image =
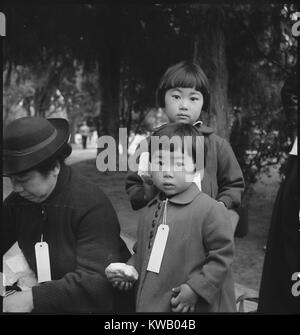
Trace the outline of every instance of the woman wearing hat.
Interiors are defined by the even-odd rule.
[[[23,117],[12,122],[4,129],[3,162],[3,174],[9,177],[13,186],[13,192],[4,200],[3,209],[1,252],[2,255],[17,241],[30,267],[37,276],[38,284],[28,290],[15,293],[4,298],[3,303],[3,311],[8,312],[84,313],[114,312],[115,300],[115,293],[106,279],[104,269],[112,262],[125,262],[130,254],[121,238],[118,218],[112,205],[101,189],[76,173],[70,166],[66,166],[63,160],[70,155],[72,150],[68,143],[69,135],[69,123],[63,119],[46,119],[39,117]]]

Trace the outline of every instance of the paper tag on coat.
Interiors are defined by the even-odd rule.
[[[46,242],[39,242],[35,244],[35,249],[36,261],[37,269],[38,281],[39,283],[49,281],[51,281],[51,276],[50,263],[49,252],[48,243]]]
[[[201,176],[200,172],[199,172],[195,174],[193,181],[197,186],[200,191],[202,191],[201,182]]]
[[[158,228],[157,231],[152,249],[150,257],[147,268],[147,270],[152,272],[159,273],[161,264],[165,249],[169,232],[169,226],[165,224],[161,224]]]
[[[142,176],[147,175],[145,176],[150,176],[149,171],[149,152],[142,152],[139,159],[138,174],[140,176]]]
[[[294,141],[293,146],[289,154],[292,155],[298,156],[297,155],[297,136],[296,139]]]

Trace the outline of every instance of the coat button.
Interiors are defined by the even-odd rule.
[[[149,242],[148,246],[149,250],[152,246],[152,242]]]
[[[151,231],[149,237],[150,235],[150,240],[152,238],[154,234],[153,231]]]
[[[160,202],[158,205],[158,209],[161,209],[161,205],[162,206]]]
[[[154,228],[156,224],[156,221],[154,219],[152,222],[152,227]]]
[[[155,217],[158,217],[158,211],[155,212]]]

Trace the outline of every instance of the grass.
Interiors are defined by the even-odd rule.
[[[255,187],[248,205],[248,214],[249,230],[247,235],[243,238],[236,238],[235,242],[236,248],[236,255],[233,266],[235,282],[254,290],[259,291],[260,282],[264,257],[265,254],[263,248],[266,243],[271,215],[274,202],[279,183],[274,169],[272,179],[264,177]],[[126,237],[131,239],[135,239],[137,226],[137,222],[139,213],[132,210],[125,189],[125,185],[124,181],[126,172],[114,172],[102,173],[98,171],[95,164],[95,160],[87,160],[73,165],[79,172],[101,187],[110,199],[118,215],[121,227],[121,234]]]

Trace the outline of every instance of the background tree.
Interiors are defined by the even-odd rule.
[[[203,119],[216,130],[218,134],[230,140],[244,172],[248,186],[254,183],[261,172],[271,165],[282,162],[292,140],[291,130],[296,126],[283,115],[279,93],[283,82],[296,64],[296,40],[291,35],[292,16],[296,10],[294,4],[200,4],[196,3],[176,4],[123,4],[111,5],[98,4],[8,5],[3,10],[7,19],[7,36],[4,40],[4,122],[14,117],[16,113],[47,115],[56,109],[68,116],[74,133],[76,123],[86,116],[95,121],[99,135],[112,135],[117,139],[119,126],[127,127],[128,134],[145,132],[151,130],[151,122],[161,118],[160,111],[156,109],[155,92],[159,79],[167,67],[183,59],[197,59],[210,79],[212,97],[211,110],[203,115]]]

